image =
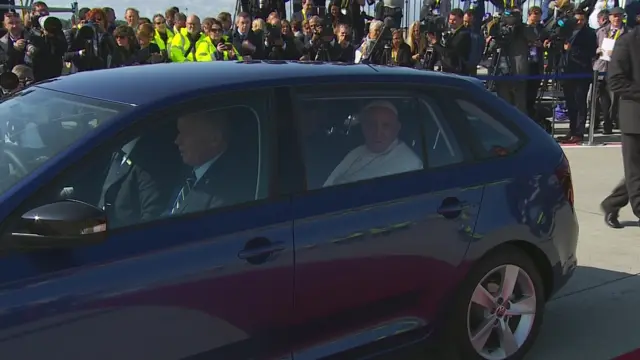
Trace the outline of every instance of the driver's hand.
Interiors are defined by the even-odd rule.
[[[67,198],[73,195],[74,191],[74,188],[72,187],[64,187],[59,194],[61,198]]]

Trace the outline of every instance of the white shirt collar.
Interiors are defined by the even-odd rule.
[[[194,172],[196,177],[196,183],[201,179],[211,166],[223,153],[221,153],[215,157],[210,160],[199,166],[194,168]]]

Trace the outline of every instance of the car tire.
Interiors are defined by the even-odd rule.
[[[456,294],[445,325],[443,351],[449,359],[474,360],[518,360],[523,358],[533,345],[542,323],[545,304],[544,286],[539,271],[529,256],[523,251],[513,245],[504,245],[488,254],[474,265]],[[500,303],[503,289],[509,293],[509,285],[516,276],[513,294],[508,301]],[[493,310],[487,310],[487,303],[492,304]],[[493,295],[493,302],[490,302],[487,295]],[[478,289],[479,285],[488,292]],[[489,325],[493,321],[493,328]],[[482,302],[485,306],[477,304]],[[489,333],[488,337],[483,335]]]

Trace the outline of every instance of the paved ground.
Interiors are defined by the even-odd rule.
[[[640,227],[631,222],[634,218],[627,207],[621,214],[621,220],[628,220],[628,228],[616,230],[605,227],[599,208],[599,203],[622,177],[620,147],[595,147],[579,147],[565,148],[573,173],[576,207],[580,223],[580,240],[578,250],[579,268],[570,282],[548,305],[543,329],[533,350],[526,360],[609,360],[640,347],[640,309],[640,276]]]

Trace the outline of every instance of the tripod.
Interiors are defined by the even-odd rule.
[[[391,52],[391,48],[390,44],[386,43],[385,42],[383,49],[382,55],[382,59],[381,63],[384,65],[388,65],[389,66],[394,65]]]
[[[511,67],[508,58],[503,55],[503,51],[504,51],[502,47],[498,47],[494,54],[495,54],[492,66],[492,70],[490,74],[491,79],[487,81],[486,87],[490,91],[497,91],[494,78],[498,76],[511,74]]]
[[[534,105],[536,112],[534,120],[548,132],[551,136],[555,135],[556,114],[555,109],[558,104],[558,99],[561,92],[561,87],[559,81],[558,82],[560,64],[559,63],[560,53],[552,50],[548,52],[551,60],[544,72],[544,76],[552,76],[549,80],[543,80],[543,85],[539,87],[537,96]],[[540,109],[542,109],[542,103],[545,91],[550,91],[552,99],[551,108],[551,122],[548,121],[547,118]]]

